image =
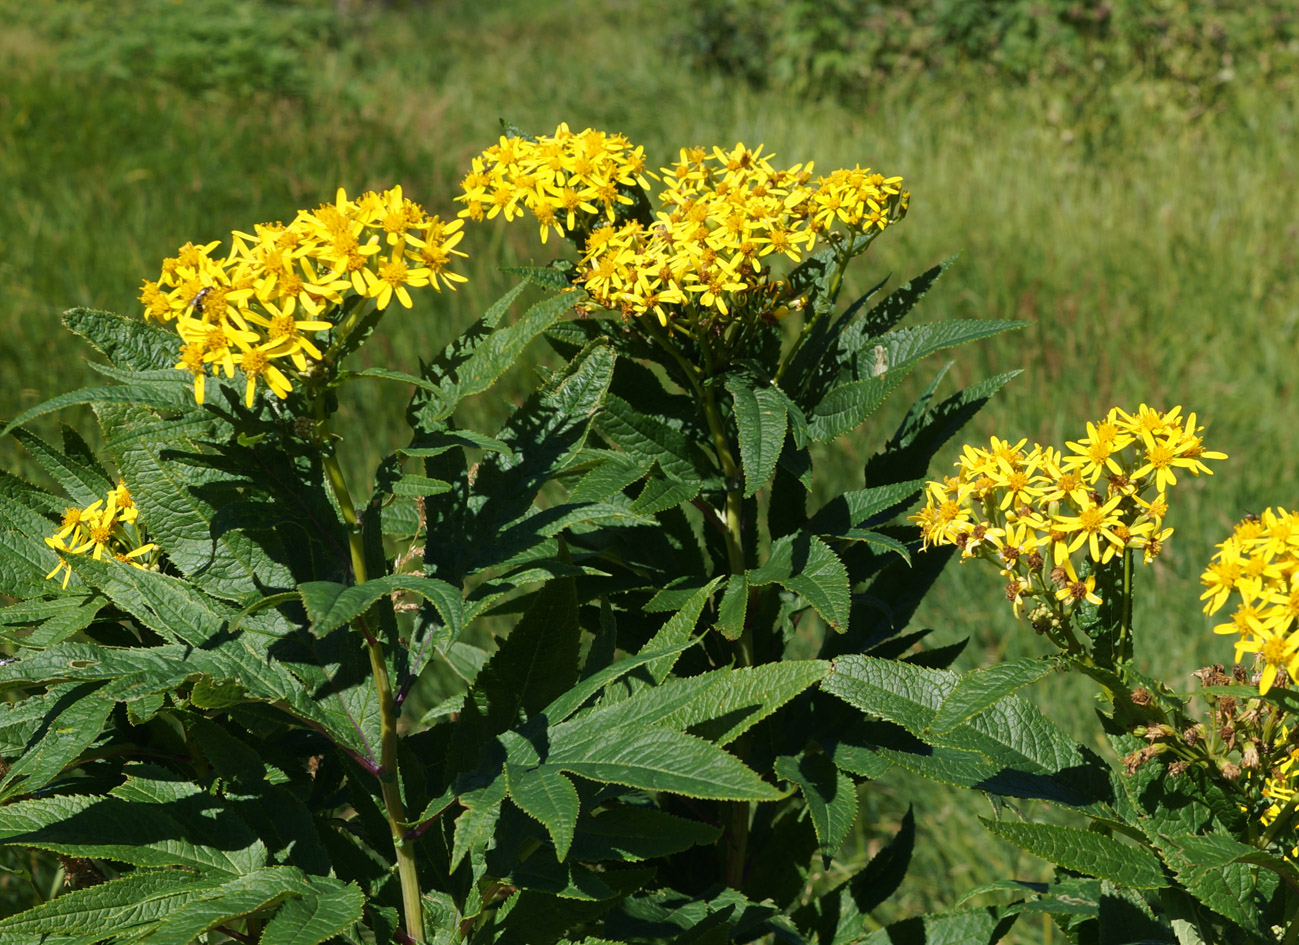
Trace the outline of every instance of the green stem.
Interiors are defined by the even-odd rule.
[[[725,536],[729,574],[742,576],[746,571],[742,538],[743,518],[743,499],[739,468],[731,451],[722,423],[721,415],[711,387],[703,383],[695,366],[684,357],[670,339],[651,318],[644,322],[648,334],[673,357],[687,378],[702,405],[716,455],[725,480]],[[747,852],[751,806],[747,801],[725,802],[723,809],[725,828],[724,844],[725,852],[724,882],[731,888],[739,890],[743,882]],[[742,666],[752,665],[754,660],[751,630],[746,624],[735,646],[737,662]],[[700,344],[701,352],[706,358],[709,352],[701,333]],[[742,760],[746,753],[741,743],[736,752]]]
[[[403,904],[405,930],[411,941],[424,943],[422,899],[413,842],[406,839],[406,815],[398,781],[397,747],[398,742],[396,705],[382,645],[360,616],[356,624],[365,639],[380,707],[380,765],[378,773],[385,810],[395,850]],[[361,525],[335,453],[327,447],[322,452],[324,469],[348,529],[348,538],[354,584],[362,584],[368,579]],[[319,442],[326,444],[329,438],[328,422],[323,413],[323,400],[318,400],[316,406]]]
[[[833,275],[823,303],[814,304],[812,315],[805,322],[798,337],[789,351],[782,359],[776,370],[773,380],[778,384],[789,366],[824,312],[828,311],[833,307],[838,295],[850,256],[841,256],[836,250],[836,269]]]

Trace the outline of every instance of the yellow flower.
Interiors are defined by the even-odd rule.
[[[1088,502],[1083,504],[1076,516],[1055,515],[1053,519],[1053,528],[1072,536],[1066,549],[1071,553],[1087,543],[1092,560],[1105,563],[1125,547],[1125,540],[1116,533],[1115,529],[1123,524],[1117,510],[1122,497],[1114,496],[1103,504]]]
[[[1056,592],[1056,598],[1063,602],[1069,602],[1076,605],[1084,601],[1097,605],[1101,604],[1102,600],[1095,592],[1096,578],[1092,575],[1088,575],[1084,580],[1079,578],[1071,560],[1066,560],[1064,564],[1066,579],[1063,584]]]

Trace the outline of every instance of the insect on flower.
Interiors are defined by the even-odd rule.
[[[186,307],[186,312],[196,311],[201,318],[203,312],[203,300],[212,290],[212,286],[206,286],[197,292]]]

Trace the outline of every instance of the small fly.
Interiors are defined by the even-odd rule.
[[[197,311],[201,318],[203,311],[203,300],[212,290],[212,286],[208,286],[201,289],[190,301],[186,307],[186,312]]]

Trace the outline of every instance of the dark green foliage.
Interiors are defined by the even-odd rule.
[[[901,634],[932,569],[910,569],[917,535],[896,520],[917,497],[929,455],[1005,380],[996,378],[931,409],[932,385],[868,465],[869,483],[809,513],[806,496],[818,473],[809,443],[856,431],[926,353],[1017,326],[1014,322],[896,327],[941,268],[869,310],[861,303],[836,316],[830,257],[813,258],[797,271],[815,327],[802,349],[779,350],[777,334],[708,372],[665,357],[658,341],[609,319],[562,320],[573,298],[554,267],[520,274],[556,292],[519,311],[513,290],[413,376],[382,368],[335,372],[320,389],[244,407],[241,384],[214,378],[201,408],[157,328],[108,313],[74,309],[65,320],[107,358],[108,385],[59,398],[18,418],[19,422],[69,403],[94,404],[108,464],[69,429],[56,446],[14,426],[15,437],[67,494],[57,497],[12,476],[1,480],[5,638],[20,657],[0,667],[0,687],[16,695],[0,726],[8,766],[0,781],[0,843],[90,859],[107,879],[0,922],[0,942],[49,933],[85,942],[185,942],[206,932],[295,945],[408,935],[417,900],[428,942],[745,941],[770,933],[791,941],[846,942],[864,934],[864,918],[902,880],[914,835],[910,816],[892,847],[828,894],[801,901],[809,868],[832,863],[854,828],[862,783],[908,761],[907,746],[862,722],[850,707],[874,705],[851,685],[861,658],[784,660],[797,636],[811,634],[827,658],[895,639],[895,672],[936,673],[896,662],[914,639]],[[409,444],[380,462],[358,521],[339,479],[334,441],[317,433],[338,404],[336,389],[365,379],[410,385]],[[1068,741],[1039,722],[1046,747],[1033,748],[985,724],[997,697],[1050,668],[1035,666],[959,686],[935,717],[957,752],[999,749],[1024,770],[1003,792],[1049,797]],[[69,554],[69,587],[46,579],[53,554],[45,544],[68,503],[83,507],[102,498],[121,476],[162,555],[151,569]],[[542,333],[563,361],[491,431],[461,428],[456,408],[490,389]],[[999,926],[982,911],[925,920],[979,937]],[[317,398],[312,424],[294,421]]]

